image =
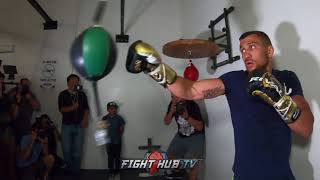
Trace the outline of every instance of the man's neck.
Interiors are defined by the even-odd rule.
[[[265,69],[266,69],[267,72],[272,73],[273,68],[273,64],[272,61],[273,63],[272,59],[270,59]]]
[[[114,116],[115,118],[116,114],[113,114],[109,113],[109,116],[113,118]]]
[[[70,88],[67,89],[69,93],[74,94],[76,93],[76,91]]]
[[[273,71],[272,64],[270,67],[269,65],[266,69],[266,71],[272,74],[272,69]]]

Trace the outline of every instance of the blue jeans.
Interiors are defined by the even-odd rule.
[[[63,124],[62,127],[62,132],[61,134],[62,138],[62,142],[64,157],[65,160],[69,166],[71,171],[74,173],[79,174],[80,172],[81,160],[83,147],[84,139],[84,129],[80,127],[80,124],[70,125]]]

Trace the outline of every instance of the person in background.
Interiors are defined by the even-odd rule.
[[[49,154],[48,147],[48,137],[40,137],[36,129],[32,129],[31,133],[28,133],[22,136],[20,143],[17,147],[16,165],[18,169],[18,173],[21,180],[34,180],[38,178],[45,180],[48,180],[50,172],[54,164],[55,159],[53,155]]]
[[[108,157],[108,161],[109,175],[114,176],[120,173],[120,161],[122,142],[122,137],[124,130],[125,121],[123,119],[119,114],[118,116],[118,105],[114,102],[109,102],[107,105],[107,115],[105,115],[102,119],[102,121],[105,121],[106,126],[108,130],[109,139],[109,143],[106,145]]]
[[[57,151],[57,146],[59,141],[61,141],[61,136],[58,130],[54,124],[53,121],[51,121],[49,116],[46,114],[42,114],[40,117],[36,118],[36,122],[32,125],[32,128],[35,129],[38,134],[39,137],[43,138],[47,137],[48,139],[48,150],[49,154],[53,155],[55,159],[55,163],[54,167],[61,168],[65,168],[66,164],[64,160],[60,157],[58,156]]]
[[[13,109],[13,105],[9,97],[5,92],[5,87],[4,80],[5,76],[1,71],[0,74],[0,160],[0,179],[16,180],[15,169],[15,141],[14,134],[12,126],[13,116],[12,117]]]
[[[62,127],[61,131],[64,159],[68,165],[68,172],[75,176],[80,176],[80,169],[84,139],[85,128],[89,127],[88,126],[89,110],[88,100],[86,94],[82,90],[82,86],[80,86],[80,80],[79,76],[75,74],[72,74],[67,77],[67,84],[68,88],[60,93],[58,99],[58,103],[59,109],[62,115]]]
[[[13,88],[9,93],[9,94],[13,100],[14,99],[15,103],[14,112],[14,118],[13,125],[15,133],[17,143],[18,145],[21,138],[21,137],[31,131],[31,122],[32,116],[34,111],[40,109],[40,104],[33,92],[31,91],[30,87],[30,83],[29,79],[25,78],[20,79],[20,83],[17,88]]]
[[[164,123],[167,125],[171,124],[172,120],[174,119],[178,126],[178,130],[176,134],[172,140],[167,151],[169,159],[204,159],[205,144],[204,123],[201,114],[200,109],[196,102],[189,100],[185,100],[176,96],[173,94],[171,94],[171,101],[168,107],[167,113],[164,119]],[[177,170],[172,170],[170,174],[166,174],[166,179],[182,179],[184,175],[182,170],[176,169]],[[196,166],[192,168],[188,174],[188,180],[196,180],[198,176],[199,166],[199,161]]]

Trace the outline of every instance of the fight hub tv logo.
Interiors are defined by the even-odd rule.
[[[158,169],[190,169],[197,165],[197,163],[202,159],[168,159],[166,153],[162,153],[158,151],[155,151],[151,153],[146,153],[145,157],[147,158],[143,159],[126,159],[122,160],[121,167],[121,169],[147,169],[150,173],[154,173],[158,171]]]

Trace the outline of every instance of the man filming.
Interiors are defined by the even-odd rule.
[[[15,88],[8,93],[15,102],[14,111],[14,117],[15,119],[13,123],[17,142],[19,143],[21,137],[31,130],[31,123],[32,115],[34,110],[39,110],[40,108],[40,104],[33,93],[31,92],[30,87],[30,83],[29,79],[25,78],[20,79],[20,83],[17,88]]]
[[[16,160],[19,173],[20,179],[25,180],[34,180],[37,178],[41,178],[45,180],[49,179],[49,174],[53,166],[55,160],[53,155],[49,153],[48,146],[48,137],[44,136],[41,136],[38,130],[34,128],[31,132],[28,132],[24,135],[22,137],[17,148],[17,155]]]
[[[5,84],[4,80],[5,76],[0,71],[0,150],[1,148],[0,155],[0,170],[1,168],[0,175],[0,179],[16,180],[15,179],[15,147],[15,143],[14,136],[11,124],[12,122],[12,104],[8,96],[5,92]]]

